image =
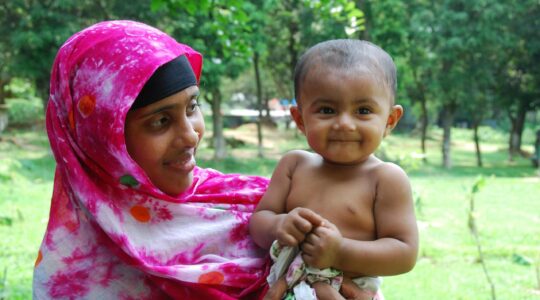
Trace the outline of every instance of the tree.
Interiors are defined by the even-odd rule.
[[[523,131],[527,112],[533,110],[540,108],[540,67],[538,63],[540,59],[540,8],[537,1],[528,0],[520,2],[509,16],[509,23],[506,28],[507,32],[512,35],[512,39],[513,45],[508,62],[507,68],[504,73],[503,83],[506,89],[504,93],[506,97],[506,101],[502,102],[507,108],[508,116],[511,122],[511,126],[509,142],[509,157],[511,161],[516,154],[521,154],[521,138]]]
[[[411,107],[416,106],[419,111],[418,115],[419,121],[416,127],[420,130],[421,148],[425,161],[427,132],[429,121],[429,102],[436,102],[431,97],[430,92],[433,84],[432,71],[435,67],[435,61],[433,53],[433,24],[434,16],[427,1],[410,1],[406,2],[394,0],[380,1],[365,0],[357,2],[357,6],[366,11],[366,29],[361,34],[360,38],[369,39],[383,48],[394,58],[398,69],[398,91],[396,101],[407,107],[410,101]],[[411,113],[406,109],[407,114]]]
[[[102,20],[123,18],[147,21],[154,21],[159,15],[151,15],[149,1],[135,0],[128,5],[121,1],[96,1],[84,0],[80,1],[58,0],[41,1],[31,0],[13,0],[0,2],[0,18],[2,22],[0,29],[0,45],[2,64],[0,71],[1,76],[0,89],[13,77],[21,77],[33,80],[37,88],[37,92],[45,104],[48,96],[50,69],[57,51],[60,46],[68,37],[85,27]]]
[[[292,74],[300,51],[324,39],[340,37],[346,37],[345,28],[350,25],[352,16],[360,15],[353,5],[344,0],[314,2],[305,0],[268,1],[249,1],[233,0],[197,1],[191,0],[180,3],[169,0],[152,0],[154,9],[162,9],[169,12],[170,16],[182,20],[183,26],[171,25],[177,28],[176,32],[190,32],[181,38],[205,55],[205,66],[204,77],[205,99],[211,103],[214,134],[215,158],[220,159],[226,156],[220,108],[222,99],[221,82],[223,77],[235,77],[249,66],[253,65],[255,77],[265,71],[269,72],[283,95],[292,97]],[[262,107],[263,87],[259,79],[255,78],[254,82],[259,82],[257,91],[260,110]],[[262,157],[262,133],[259,125],[259,153]]]
[[[198,1],[192,0],[180,2],[163,0],[152,0],[153,11],[163,11],[168,13],[167,23],[172,35],[182,42],[188,44],[204,55],[204,70],[201,82],[204,98],[212,107],[214,159],[220,160],[226,157],[226,147],[223,132],[223,123],[221,111],[221,105],[223,101],[223,95],[221,89],[221,82],[224,77],[234,78],[247,68],[250,55],[249,44],[244,35],[248,28],[249,17],[245,10],[250,8],[248,4],[240,0],[218,0],[214,1],[204,0]]]
[[[463,56],[464,66],[468,81],[468,98],[473,101],[463,101],[464,109],[470,117],[473,130],[473,138],[475,143],[477,162],[478,167],[483,167],[480,143],[479,127],[486,117],[492,115],[495,107],[497,98],[496,95],[497,83],[494,76],[500,71],[502,66],[504,65],[505,57],[500,55],[509,44],[509,40],[507,35],[500,33],[504,31],[504,27],[507,22],[507,12],[510,8],[508,4],[503,2],[487,4],[481,1],[473,1],[468,3],[466,9],[469,16],[468,28],[469,34],[466,40],[468,50]]]

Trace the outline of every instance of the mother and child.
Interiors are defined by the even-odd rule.
[[[411,270],[415,263],[418,239],[409,182],[404,172],[396,165],[380,161],[372,154],[401,117],[404,109],[395,104],[396,74],[392,60],[382,49],[366,41],[336,40],[321,43],[307,51],[296,68],[295,89],[298,106],[291,109],[292,116],[314,152],[292,151],[284,155],[270,181],[263,177],[221,173],[215,170],[196,167],[195,156],[205,128],[198,101],[202,64],[201,54],[157,29],[135,21],[107,21],[98,23],[71,36],[59,50],[52,69],[46,124],[51,147],[57,164],[48,226],[35,263],[33,289],[34,299],[263,299],[299,298],[312,299],[382,299],[379,276],[400,274]]]

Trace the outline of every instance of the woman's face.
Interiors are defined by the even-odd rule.
[[[193,170],[196,165],[195,156],[197,147],[203,135],[205,127],[203,117],[199,107],[197,98],[199,94],[198,86],[191,86],[177,93],[144,107],[128,112],[125,124],[125,136],[127,151],[146,173],[149,178],[155,186],[165,193],[174,196],[183,192],[192,184]]]

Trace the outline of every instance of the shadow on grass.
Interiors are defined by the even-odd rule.
[[[419,177],[438,176],[467,177],[482,176],[487,177],[491,176],[502,177],[516,178],[536,176],[536,171],[532,167],[520,166],[511,167],[495,166],[478,168],[480,167],[460,166],[455,166],[450,169],[446,169],[441,167],[425,166],[416,170],[410,171],[408,175]]]
[[[408,172],[411,176],[417,176],[421,177],[426,176],[443,176],[466,177],[482,176],[487,177],[491,176],[512,178],[531,177],[537,176],[537,169],[534,168],[528,159],[524,158],[517,158],[514,162],[510,162],[507,160],[485,160],[483,167],[479,167],[468,162],[460,162],[458,161],[449,169],[442,167],[440,163],[430,162],[424,164],[420,164],[418,167]]]

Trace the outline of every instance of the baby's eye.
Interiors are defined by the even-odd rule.
[[[323,107],[319,109],[319,113],[324,114],[331,114],[335,113],[335,110],[329,107]]]
[[[358,111],[359,114],[366,115],[372,113],[372,111],[368,108],[359,108]]]

